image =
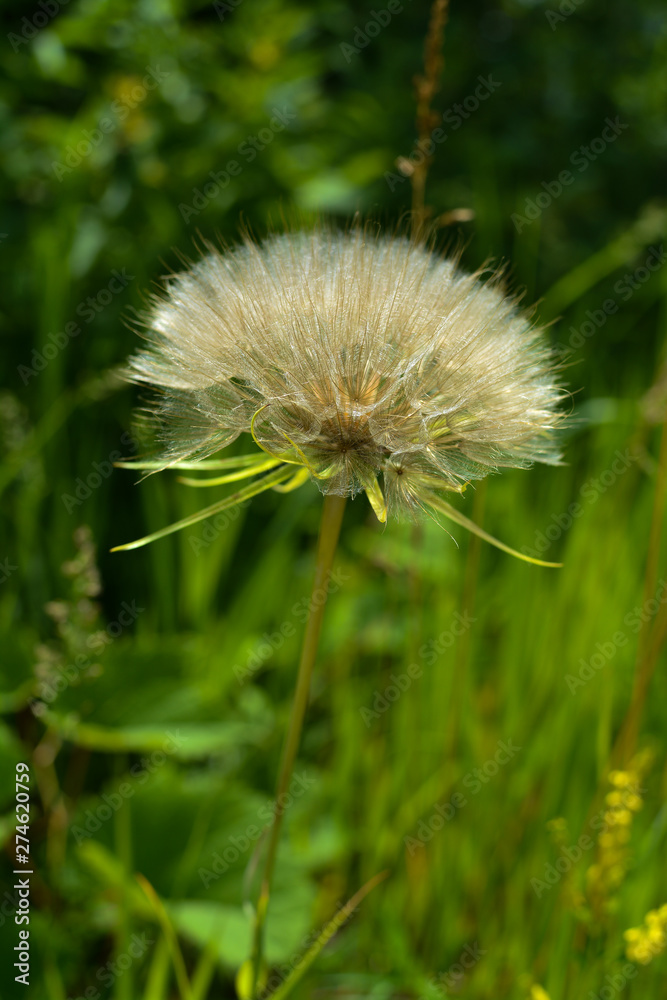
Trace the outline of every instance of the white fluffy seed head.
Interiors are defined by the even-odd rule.
[[[438,489],[460,490],[465,483],[502,466],[525,467],[535,461],[554,463],[560,458],[554,437],[561,393],[544,335],[502,290],[498,282],[459,272],[454,262],[404,237],[387,237],[368,227],[344,233],[323,229],[272,236],[259,245],[248,238],[236,248],[220,251],[208,246],[206,257],[168,282],[165,295],[155,301],[146,323],[149,348],[130,360],[130,379],[160,389],[152,413],[162,442],[164,465],[210,456],[244,433],[251,433],[260,447],[274,456],[306,467],[323,492],[350,495],[377,487],[376,478],[381,473],[389,512],[422,507],[426,497]]]

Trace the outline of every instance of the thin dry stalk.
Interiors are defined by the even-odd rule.
[[[439,116],[432,108],[432,100],[438,89],[444,64],[443,49],[445,27],[447,23],[449,10],[449,0],[434,0],[425,42],[424,57],[424,72],[414,79],[417,101],[417,114],[416,121],[418,137],[414,152],[416,163],[411,164],[412,210],[413,232],[416,237],[423,236],[429,213],[425,206],[425,188],[428,171],[434,157],[426,153],[432,132],[438,124]]]

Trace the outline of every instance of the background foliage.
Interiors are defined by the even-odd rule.
[[[389,8],[328,0],[242,0],[216,5],[185,0],[49,0],[3,8],[1,243],[6,281],[0,310],[6,365],[0,408],[2,434],[0,828],[6,848],[0,946],[3,998],[26,995],[9,974],[16,937],[12,898],[14,762],[29,761],[33,787],[32,996],[160,1000],[187,995],[174,974],[168,939],[134,873],[142,873],[162,899],[180,944],[193,997],[234,997],[234,975],[246,955],[255,870],[251,829],[265,824],[291,695],[304,601],[308,600],[320,499],[315,488],[261,497],[234,517],[120,556],[107,550],[194,510],[198,501],[167,473],[140,484],[110,463],[133,452],[130,412],[137,399],[112,373],[136,345],[122,318],[201,236],[234,240],[242,218],[260,235],[284,215],[324,213],[342,222],[357,210],[394,225],[410,206],[410,191],[394,163],[415,141],[412,78],[420,67],[429,6],[406,0],[379,32],[365,27]],[[451,996],[562,1000],[612,988],[629,998],[659,997],[667,960],[630,961],[622,933],[665,902],[665,681],[660,654],[666,616],[661,594],[665,456],[659,445],[665,406],[666,269],[660,264],[665,231],[667,13],[659,1],[555,3],[453,3],[438,109],[456,109],[489,76],[500,85],[466,117],[453,110],[429,177],[427,200],[437,214],[464,207],[476,218],[440,236],[473,269],[490,257],[511,262],[510,278],[552,326],[553,343],[572,346],[567,376],[574,393],[566,466],[504,473],[461,504],[505,541],[564,561],[558,572],[530,567],[433,524],[378,526],[364,500],[349,506],[298,772],[305,786],[288,811],[270,920],[269,958],[275,967],[293,966],[338,907],[379,870],[390,872],[307,972],[295,996]],[[616,753],[616,767],[633,767],[643,809],[633,810],[629,841],[591,824],[609,804],[608,766],[638,678],[648,682],[637,739]],[[628,126],[581,170],[570,158],[602,134],[607,117]],[[555,868],[583,835],[591,840],[565,874]],[[414,662],[420,673],[395,701],[393,686]],[[522,748],[493,771],[499,740]],[[557,195],[559,173],[569,168],[575,178]],[[217,193],[204,193],[212,172],[222,172]]]

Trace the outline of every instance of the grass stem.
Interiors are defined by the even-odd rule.
[[[256,910],[252,954],[252,996],[256,998],[258,994],[263,951],[265,924],[284,810],[281,803],[290,783],[294,764],[300,741],[304,717],[308,702],[311,680],[326,601],[326,587],[338,541],[345,504],[345,498],[331,494],[324,498],[318,543],[310,613],[303,639],[296,686],[286,738],[282,754],[276,793],[276,807],[269,837],[264,871]]]

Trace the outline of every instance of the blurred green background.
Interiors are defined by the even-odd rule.
[[[249,950],[250,905],[257,892],[256,833],[270,818],[277,760],[288,715],[321,501],[314,485],[285,496],[264,494],[238,513],[131,553],[109,555],[109,549],[194,511],[200,500],[167,473],[136,486],[136,475],[110,465],[134,454],[130,414],[139,397],[113,374],[137,344],[124,322],[162,275],[196,252],[197,235],[233,241],[243,220],[260,236],[284,217],[325,215],[342,224],[358,211],[394,227],[410,208],[410,183],[395,164],[415,142],[413,77],[420,69],[430,6],[421,2],[357,4],[335,0],[232,0],[215,4],[176,0],[39,0],[2,7],[0,250],[5,278],[0,311],[6,372],[0,396],[1,831],[4,847],[0,937],[1,997],[147,999],[234,997],[234,977]],[[667,618],[662,592],[666,450],[660,442],[666,410],[667,243],[667,11],[660,1],[452,3],[437,110],[446,117],[426,193],[434,215],[471,208],[474,220],[440,230],[439,245],[461,249],[464,267],[508,261],[510,279],[568,354],[565,376],[573,395],[564,467],[505,472],[456,503],[510,545],[564,562],[562,570],[537,569],[435,524],[378,526],[364,498],[348,505],[309,711],[281,846],[269,921],[270,989],[295,965],[340,906],[377,872],[390,872],[307,971],[293,996],[517,998],[662,997],[667,967],[659,915],[638,957],[623,934],[667,901],[664,642]],[[14,763],[30,765],[32,858],[31,987],[14,983]],[[167,934],[134,873],[141,873],[158,893],[184,958],[178,978]]]

